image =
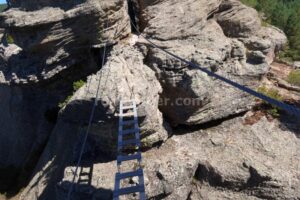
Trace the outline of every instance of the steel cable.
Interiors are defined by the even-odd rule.
[[[131,19],[130,18],[130,22],[139,36],[140,36],[150,43],[153,47],[158,49],[173,57],[182,62],[187,64],[191,67],[198,69],[210,76],[222,81],[232,86],[249,94],[265,101],[282,109],[293,115],[300,117],[300,109],[294,106],[289,105],[285,103],[279,101],[263,94],[257,92],[252,89],[239,84],[213,72],[205,68],[204,68],[197,64],[191,62],[173,53],[168,51],[157,45],[141,33]]]

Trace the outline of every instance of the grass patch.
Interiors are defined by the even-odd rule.
[[[298,86],[300,86],[300,70],[295,70],[291,71],[287,79],[287,81],[291,84]]]
[[[284,98],[280,95],[278,90],[274,89],[270,88],[272,89],[268,89],[266,86],[263,86],[259,87],[257,91],[260,93],[261,93],[271,98],[275,99],[279,101],[282,101],[283,99]]]
[[[14,40],[12,36],[8,34],[6,37],[7,43],[10,44],[14,44]]]
[[[288,45],[286,45],[283,50],[284,51],[279,52],[278,56],[277,54],[277,59],[278,57],[280,61],[281,60],[288,63],[291,63],[296,60],[300,60],[300,51],[295,49],[293,49]]]
[[[257,0],[241,0],[242,3],[248,6],[255,8],[257,5]]]
[[[269,27],[270,25],[270,23],[269,22],[265,20],[261,20],[261,25],[264,27]]]
[[[257,89],[258,92],[263,94],[269,97],[277,100],[278,101],[282,101],[283,99],[284,98],[280,95],[278,90],[274,89],[269,89],[265,86],[262,86]],[[263,103],[265,106],[268,114],[269,114],[276,118],[280,117],[280,115],[279,111],[280,111],[278,107],[270,104],[269,103],[264,101]]]
[[[277,58],[281,61],[285,62],[286,63],[290,63],[290,65],[293,61],[294,60],[292,56],[290,56],[288,52],[284,51],[281,51],[277,56]]]
[[[81,88],[83,85],[84,87],[84,85],[86,82],[82,80],[80,80],[73,83],[73,90],[74,92]]]
[[[59,103],[59,105],[58,105],[60,109],[64,107],[65,107],[72,97],[76,91],[82,87],[86,82],[82,80],[78,80],[78,81],[73,82],[73,91],[71,95],[67,96],[65,100],[64,101]]]

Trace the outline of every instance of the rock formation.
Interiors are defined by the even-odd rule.
[[[291,199],[299,197],[299,150],[299,140],[293,132],[285,127],[281,127],[280,123],[274,121],[270,123],[265,117],[254,125],[244,125],[246,118],[237,118],[226,122],[217,127],[193,132],[188,134],[182,135],[182,130],[175,132],[181,135],[176,135],[171,138],[158,149],[152,149],[144,154],[145,184],[148,198],[153,199],[228,199]],[[109,175],[116,173],[115,162],[94,164],[94,171],[92,180],[92,184],[95,188],[90,191],[89,198],[92,199],[105,194],[105,190],[113,190],[114,177]],[[65,177],[59,185],[59,196],[63,196],[64,191],[68,191],[69,183],[72,177],[71,168],[66,168]],[[78,185],[78,193],[73,196],[85,190],[85,185]],[[84,170],[88,171],[88,166]]]
[[[162,48],[210,70],[246,86],[256,89],[268,71],[277,51],[283,47],[287,40],[283,32],[273,26],[263,27],[257,12],[235,0],[134,0],[129,2],[120,0],[49,1],[11,1],[11,8],[0,15],[0,28],[5,28],[0,61],[0,110],[4,113],[0,118],[0,159],[0,184],[3,168],[14,167],[22,172],[11,173],[13,180],[10,185],[18,183],[26,187],[19,198],[25,200],[46,199],[65,199],[72,182],[73,173],[87,128],[91,111],[96,99],[96,109],[80,168],[80,174],[90,174],[90,184],[75,183],[73,199],[111,199],[116,169],[115,157],[118,116],[118,102],[123,98],[134,98],[137,102],[142,137],[146,192],[149,199],[296,199],[300,198],[299,178],[299,141],[294,121],[282,122],[261,117],[252,123],[247,122],[256,115],[248,111],[257,103],[254,98],[223,83],[167,55],[136,34],[130,20],[138,27],[142,34]],[[87,83],[73,94],[72,88],[73,82],[84,78]],[[57,117],[58,103],[72,96],[60,110]],[[16,181],[18,177],[31,177],[22,183]],[[14,39],[7,43],[7,37]]]
[[[127,4],[123,1],[108,1],[104,2],[90,1],[83,4],[74,5],[66,9],[55,6],[49,1],[40,3],[29,1],[13,1],[12,6],[17,8],[10,9],[6,12],[1,14],[0,21],[1,27],[5,28],[3,42],[0,46],[1,56],[0,74],[1,92],[0,109],[2,114],[0,118],[1,125],[0,129],[1,153],[1,159],[0,168],[6,170],[15,169],[10,172],[14,178],[6,178],[5,170],[1,180],[14,180],[17,175],[23,176],[22,171],[26,171],[26,176],[31,173],[42,152],[55,124],[58,107],[58,103],[64,101],[72,91],[72,82],[85,77],[98,69],[100,64],[98,56],[105,42],[112,44],[127,36],[131,32],[127,12]]]

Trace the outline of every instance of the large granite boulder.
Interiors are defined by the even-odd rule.
[[[161,98],[162,105],[159,106],[173,124],[199,124],[229,116],[246,111],[254,104],[253,99],[241,92],[232,88],[225,84],[208,76],[200,71],[192,68],[165,54],[164,52],[141,40],[141,49],[144,53],[147,59],[145,61],[155,72],[163,87],[163,92]],[[266,73],[269,67],[264,55],[257,52],[250,52],[247,55],[245,45],[236,39],[227,38],[219,24],[214,19],[206,20],[202,26],[197,29],[197,34],[194,35],[190,33],[191,30],[180,20],[173,20],[172,25],[185,27],[185,29],[176,33],[177,37],[172,37],[172,33],[168,33],[172,39],[165,41],[168,38],[163,38],[164,31],[161,27],[151,26],[153,19],[161,20],[160,24],[168,26],[167,19],[162,15],[158,15],[149,21],[149,25],[145,30],[145,34],[160,40],[154,40],[158,45],[167,50],[235,81],[253,88],[257,87],[260,77]],[[156,8],[152,10],[163,9],[159,5],[152,5]],[[148,30],[154,30],[155,34]],[[152,9],[147,8],[149,13]],[[189,35],[188,39],[185,35]]]
[[[110,161],[116,159],[118,126],[118,108],[120,100],[126,100],[135,99],[137,104],[138,116],[141,130],[142,148],[147,149],[160,144],[167,140],[168,136],[168,125],[164,121],[161,113],[158,109],[159,95],[161,92],[161,87],[154,73],[150,68],[143,64],[144,57],[138,50],[131,46],[127,45],[117,45],[112,49],[111,54],[103,68],[96,74],[89,77],[86,85],[79,89],[73,96],[60,114],[58,122],[53,131],[48,145],[43,154],[36,170],[35,177],[32,179],[31,184],[38,184],[38,191],[34,188],[29,187],[23,194],[22,199],[34,199],[36,191],[41,198],[50,198],[54,199],[52,191],[57,187],[55,183],[61,181],[61,175],[66,167],[77,163],[82,143],[82,139],[85,135],[96,96],[98,95],[97,104],[91,126],[81,165],[85,166],[87,161],[91,161],[94,163]],[[47,182],[39,181],[47,178],[48,175],[51,178]],[[62,148],[64,148],[64,155],[58,155]],[[63,145],[64,142],[68,142],[68,145]]]
[[[151,3],[147,1],[139,1],[140,12],[139,16],[140,28],[144,25],[143,34],[152,39],[162,48],[224,76],[241,84],[255,89],[260,83],[260,79],[269,69],[268,64],[273,60],[275,50],[287,41],[285,35],[270,27],[262,27],[257,12],[235,0],[217,1],[202,1],[156,1]],[[170,120],[173,125],[180,124],[199,124],[227,117],[248,110],[255,102],[247,95],[230,87],[210,77],[196,69],[191,68],[161,51],[144,41],[140,39],[141,49],[147,58],[145,62],[154,70],[163,87],[160,108]],[[275,33],[272,37],[271,30]]]
[[[220,6],[218,12],[214,16],[217,21],[223,29],[225,35],[232,38],[237,38],[245,44],[246,48],[250,51],[261,51],[266,55],[266,59],[268,64],[272,63],[275,57],[275,53],[283,49],[287,42],[287,38],[283,31],[277,28],[270,25],[261,25],[261,20],[256,10],[252,8],[248,7],[244,5],[239,1],[235,0],[224,0]]]
[[[165,124],[161,113],[158,109],[159,94],[163,91],[153,71],[143,63],[144,58],[143,54],[133,47],[121,45],[117,45],[113,49],[109,58],[104,67],[95,75],[89,77],[87,84],[74,95],[62,113],[64,120],[76,123],[88,122],[90,113],[89,110],[93,103],[99,86],[98,97],[98,106],[95,115],[95,120],[102,121],[103,124],[112,123],[113,130],[109,130],[99,126],[98,129],[104,137],[111,135],[109,139],[102,139],[104,145],[112,142],[115,147],[115,140],[111,140],[112,137],[116,139],[117,131],[117,127],[119,107],[120,100],[129,100],[134,99],[137,105],[139,121],[141,128],[141,134],[143,145],[148,148],[155,144],[166,140],[168,136],[167,129],[167,124]],[[103,149],[110,151],[116,150],[111,146]],[[81,113],[79,116],[75,113]]]
[[[0,14],[1,36],[4,32],[0,47],[0,109],[1,113],[0,120],[0,188],[1,192],[11,189],[10,187],[24,187],[48,141],[51,132],[55,125],[59,109],[58,104],[74,91],[72,87],[74,81],[85,78],[91,73],[97,71],[99,66],[101,49],[106,41],[110,46],[120,40],[131,32],[127,10],[127,4],[123,1],[119,0],[109,1],[89,1],[81,4],[63,8],[48,3],[57,1],[11,1],[13,8]],[[36,9],[26,8],[30,5]]]
[[[146,191],[149,198],[156,199],[264,199],[299,199],[299,141],[295,134],[296,130],[276,120],[271,122],[263,118],[253,125],[246,125],[244,116],[236,118],[202,131],[198,125],[239,115],[250,109],[256,103],[253,98],[169,56],[138,36],[126,37],[131,35],[129,15],[135,19],[141,31],[161,47],[234,81],[254,89],[260,84],[260,80],[267,72],[275,51],[281,48],[286,41],[285,34],[273,27],[261,27],[257,12],[235,0],[134,0],[128,14],[127,0],[85,0],[81,1],[43,0],[10,1],[12,9],[0,14],[0,26],[5,28],[5,38],[9,38],[9,42],[0,46],[0,82],[1,110],[5,113],[0,119],[1,148],[9,148],[0,157],[9,161],[0,163],[7,169],[8,163],[31,172],[38,158],[39,160],[31,179],[19,198],[23,200],[48,199],[65,199],[73,177],[73,173],[87,128],[94,101],[97,97],[97,105],[78,174],[91,179],[76,183],[73,194],[75,199],[111,199],[116,169],[116,143],[118,116],[118,104],[121,99],[136,99],[142,136]],[[71,93],[72,98],[60,112],[58,120],[53,118],[52,108]],[[197,125],[195,132],[184,126],[186,130],[176,129],[173,137],[165,120],[174,125]],[[88,77],[87,83],[73,94],[72,82]],[[101,64],[104,43],[109,46],[103,67]],[[28,163],[24,169],[23,163]]]
[[[200,30],[205,24],[208,18],[210,18],[217,9],[220,4],[223,0],[191,0],[187,1],[173,0],[155,1],[139,0],[139,14],[140,12],[139,21],[141,22],[140,26],[145,27],[143,31],[145,34],[149,35],[153,38],[160,40],[170,40],[187,38],[198,35]]]
[[[130,24],[127,12],[127,4],[123,1],[119,0],[109,1],[104,2],[94,1],[90,1],[70,8],[66,10],[59,7],[44,7],[44,2],[40,4],[29,1],[35,5],[43,6],[41,10],[25,11],[21,8],[14,8],[0,14],[0,27],[5,28],[5,33],[11,38],[9,42],[18,46],[23,50],[18,54],[8,58],[7,65],[0,68],[4,75],[6,82],[11,82],[17,84],[22,84],[33,83],[46,80],[57,77],[57,75],[69,70],[75,70],[83,66],[85,71],[91,72],[97,69],[99,55],[96,53],[103,47],[104,43],[113,44],[125,37],[131,32]]]
[[[252,199],[298,199],[300,195],[299,184],[300,180],[299,173],[300,167],[299,152],[299,140],[292,129],[282,125],[279,121],[268,121],[264,116],[254,125],[246,125],[246,120],[251,114],[246,116],[227,121],[218,126],[204,130],[199,130],[189,134],[181,135],[188,130],[180,128],[177,133],[158,149],[153,149],[143,154],[143,162],[145,177],[146,194],[149,199],[170,199],[174,200],[183,199]],[[116,162],[110,162],[94,164],[93,175],[90,180],[91,185],[77,183],[74,192],[74,198],[84,194],[86,198],[95,198],[110,199],[112,194],[114,179],[113,175],[116,171]],[[65,171],[63,180],[58,185],[58,199],[63,199],[68,191],[72,177],[72,167],[68,167]],[[89,166],[82,167],[84,172],[89,171]],[[134,177],[130,182],[135,183]],[[126,199],[135,199],[129,197]]]
[[[221,26],[223,29],[226,36],[233,37],[248,37],[254,34],[261,29],[261,22],[258,14],[256,10],[252,8],[246,6],[240,3],[239,1],[235,0],[224,0],[220,6],[220,8],[219,12],[215,16],[217,21]]]

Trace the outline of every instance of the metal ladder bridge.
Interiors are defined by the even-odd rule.
[[[120,103],[119,112],[120,110],[119,117],[118,146],[118,152],[117,163],[118,171],[115,177],[115,186],[113,196],[113,200],[119,200],[120,196],[132,194],[139,193],[139,200],[146,200],[143,170],[141,165],[142,157],[140,148],[141,146],[140,135],[140,131],[138,121],[137,109],[135,100],[123,101],[123,99]],[[134,177],[138,177],[138,183],[133,186],[121,187],[123,180]],[[132,171],[122,172],[122,164],[125,162],[130,163]],[[137,169],[133,161],[137,161],[138,165]]]

